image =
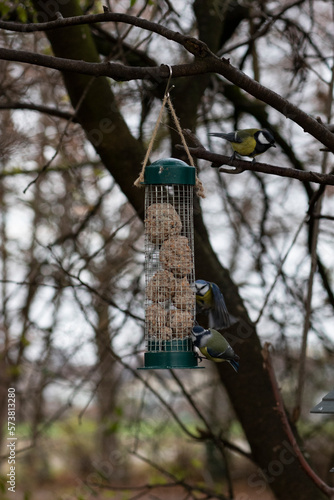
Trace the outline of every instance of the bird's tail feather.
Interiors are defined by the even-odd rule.
[[[235,360],[229,360],[229,362],[235,371],[238,373],[239,367],[239,362]]]
[[[222,133],[209,133],[210,136],[219,137],[226,138],[224,137],[228,134]]]

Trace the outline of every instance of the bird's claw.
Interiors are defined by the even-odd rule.
[[[201,356],[197,353],[195,353],[196,355],[196,359],[198,359],[200,363],[204,360],[202,359],[206,359],[205,358]]]

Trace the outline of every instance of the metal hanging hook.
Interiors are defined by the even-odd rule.
[[[169,71],[169,75],[166,87],[165,94],[166,97],[169,97],[169,93],[174,87],[174,85],[173,85],[170,87],[169,87],[172,76],[172,69],[171,65],[167,65],[169,64],[165,65],[168,67]]]

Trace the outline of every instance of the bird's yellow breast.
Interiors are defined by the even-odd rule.
[[[245,138],[242,143],[231,142],[231,144],[234,150],[235,151],[239,154],[243,156],[248,156],[252,155],[256,146],[256,141],[253,136]]]
[[[212,307],[212,301],[213,303],[212,296],[212,292],[210,288],[203,296],[197,295],[196,296],[196,300],[199,305],[204,309]]]

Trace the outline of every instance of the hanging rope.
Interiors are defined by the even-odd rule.
[[[191,166],[195,167],[194,163],[187,144],[185,140],[179,120],[177,116],[171,100],[170,97],[169,93],[167,93],[167,102],[173,118],[177,129],[181,138],[182,143],[187,155],[189,162]],[[205,196],[204,188],[202,183],[196,173],[196,181],[195,188],[196,194],[200,197],[204,198]]]
[[[147,149],[140,174],[136,181],[134,183],[135,187],[140,187],[144,181],[144,177],[145,169],[149,159],[153,146],[156,135],[162,119],[164,109],[167,103],[172,116],[176,126],[178,132],[181,138],[182,143],[187,155],[189,162],[191,166],[195,167],[193,160],[186,142],[181,127],[180,122],[177,116],[171,100],[169,92],[170,90],[169,86],[172,75],[172,68],[168,65],[170,73],[166,87],[166,89],[162,104],[152,136]],[[196,173],[196,181],[195,188],[196,194],[200,197],[205,198],[204,188],[202,183]]]
[[[160,124],[165,106],[168,98],[168,94],[166,93],[164,97],[163,101],[157,121],[154,129],[152,135],[151,139],[149,143],[147,151],[142,165],[142,169],[138,178],[137,179],[133,184],[137,187],[142,187],[141,185],[144,181],[144,174],[147,163],[152,150],[155,138]]]

